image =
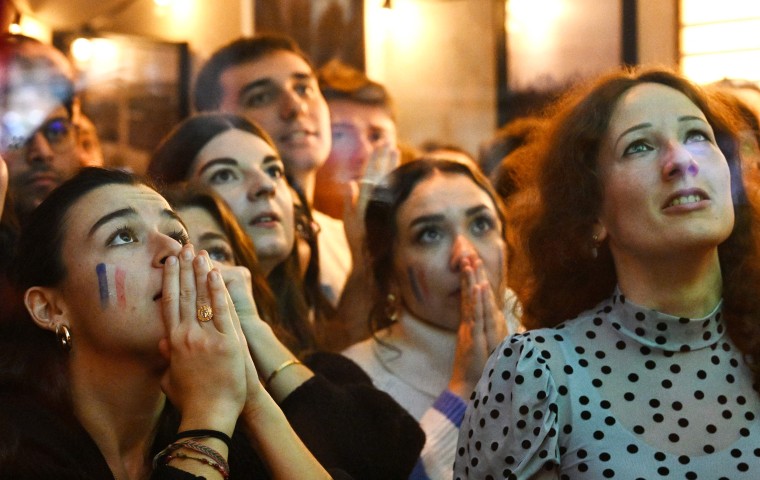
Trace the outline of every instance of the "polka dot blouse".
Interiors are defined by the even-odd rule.
[[[553,328],[540,329],[508,337],[492,355],[471,398],[460,431],[455,461],[454,479],[606,479],[760,479],[760,397],[752,388],[751,373],[725,331],[719,306],[709,316],[699,319],[678,318],[634,305],[617,291],[610,299],[570,321]]]

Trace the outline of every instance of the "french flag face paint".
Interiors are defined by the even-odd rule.
[[[110,305],[115,304],[122,308],[126,307],[125,283],[126,271],[120,267],[114,265],[99,263],[96,267],[96,271],[98,279],[99,291],[100,299],[102,308],[106,308]]]

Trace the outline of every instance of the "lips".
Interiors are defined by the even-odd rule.
[[[254,226],[271,226],[275,223],[280,222],[280,216],[272,212],[264,212],[257,215],[250,220],[249,225]]]
[[[29,176],[27,180],[26,179],[26,184],[30,185],[41,184],[53,184],[57,185],[59,182],[58,176],[52,173],[37,173]]]
[[[282,143],[293,143],[298,144],[307,141],[311,137],[315,136],[316,132],[310,129],[306,128],[301,128],[292,130],[284,134],[279,137],[279,141]]]
[[[681,190],[669,196],[663,204],[661,208],[665,209],[673,207],[685,206],[698,203],[710,199],[709,195],[701,189],[690,189],[686,190]]]

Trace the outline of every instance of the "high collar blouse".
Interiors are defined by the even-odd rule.
[[[633,304],[617,290],[612,297],[577,317],[552,328],[539,329],[509,337],[491,356],[468,407],[460,433],[454,478],[551,478],[584,479],[619,478],[732,478],[757,478],[760,473],[760,397],[752,388],[752,376],[741,354],[726,333],[720,303],[704,318],[679,318]]]

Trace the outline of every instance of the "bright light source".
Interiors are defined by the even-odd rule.
[[[72,56],[77,63],[85,63],[89,61],[92,57],[93,49],[92,43],[90,39],[82,37],[78,37],[71,44],[70,48]]]

